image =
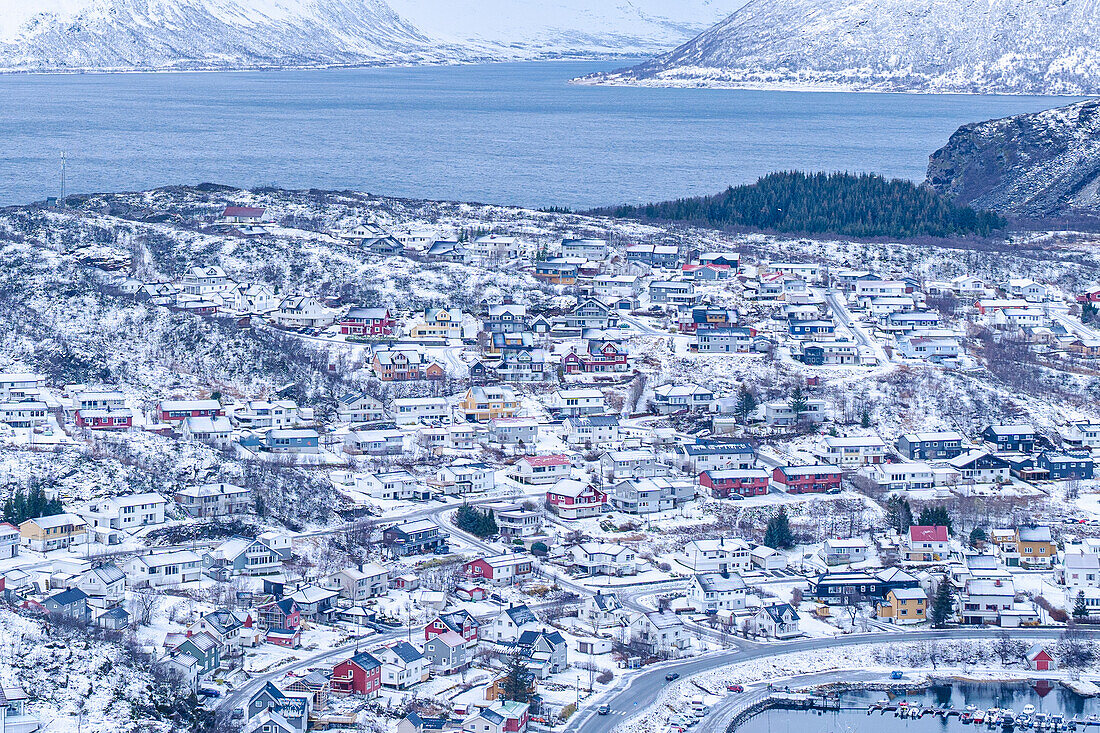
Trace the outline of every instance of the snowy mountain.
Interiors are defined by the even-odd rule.
[[[1062,94],[1072,95],[1097,93],[1100,82],[1100,0],[752,0],[726,20],[673,51],[634,68],[584,80],[591,83],[636,83],[654,85],[985,93]]]
[[[931,156],[927,180],[935,188],[958,202],[1028,217],[1064,216],[1083,212],[1100,213],[1100,101],[1088,101],[1062,108],[967,125],[957,130],[945,146]]]
[[[217,69],[346,64],[406,64],[537,58],[570,55],[648,54],[676,45],[709,26],[741,4],[743,0],[603,0],[594,3],[581,0],[391,0],[207,0],[0,0],[0,69]]]

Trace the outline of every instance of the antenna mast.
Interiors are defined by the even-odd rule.
[[[63,208],[65,204],[66,174],[66,153],[62,150],[61,157],[61,169],[59,205]]]

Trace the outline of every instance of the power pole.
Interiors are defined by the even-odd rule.
[[[59,206],[63,208],[66,194],[66,153],[62,150],[61,157],[61,166],[60,189]]]

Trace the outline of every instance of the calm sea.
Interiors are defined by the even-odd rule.
[[[25,203],[58,193],[61,152],[68,154],[68,192],[135,190],[170,184],[210,181],[245,186],[274,183],[287,188],[351,188],[380,194],[512,204],[575,207],[654,200],[716,191],[778,169],[870,171],[922,180],[928,156],[963,123],[1068,104],[1064,98],[903,95],[588,87],[567,84],[569,77],[621,66],[626,62],[542,62],[480,66],[224,73],[0,76],[0,204]]]

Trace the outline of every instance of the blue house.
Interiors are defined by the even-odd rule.
[[[200,676],[213,672],[220,666],[221,656],[221,650],[218,642],[213,636],[206,632],[200,632],[190,636],[176,646],[175,651],[188,655],[194,658],[198,664]]]
[[[1048,451],[1043,451],[1036,459],[1036,467],[1047,470],[1049,480],[1092,480],[1094,472],[1094,465],[1093,461],[1086,452],[1077,452],[1063,453]]]
[[[982,430],[981,437],[987,442],[995,445],[997,451],[1030,452],[1034,450],[1037,438],[1036,432],[1030,424],[1005,424],[1003,425],[991,425]]]
[[[274,453],[317,453],[319,449],[319,434],[314,429],[272,429],[263,435],[263,448]]]
[[[71,589],[60,592],[44,600],[42,604],[50,614],[64,616],[85,623],[90,621],[91,615],[88,603],[88,595],[78,588]]]
[[[933,432],[912,433],[903,435],[897,439],[896,446],[899,453],[909,460],[914,461],[932,460],[936,459],[949,460],[958,456],[966,451],[966,441],[964,436],[956,431],[939,431]]]
[[[835,325],[832,321],[818,320],[797,320],[789,322],[789,334],[793,337],[807,337],[833,335],[835,332]]]

